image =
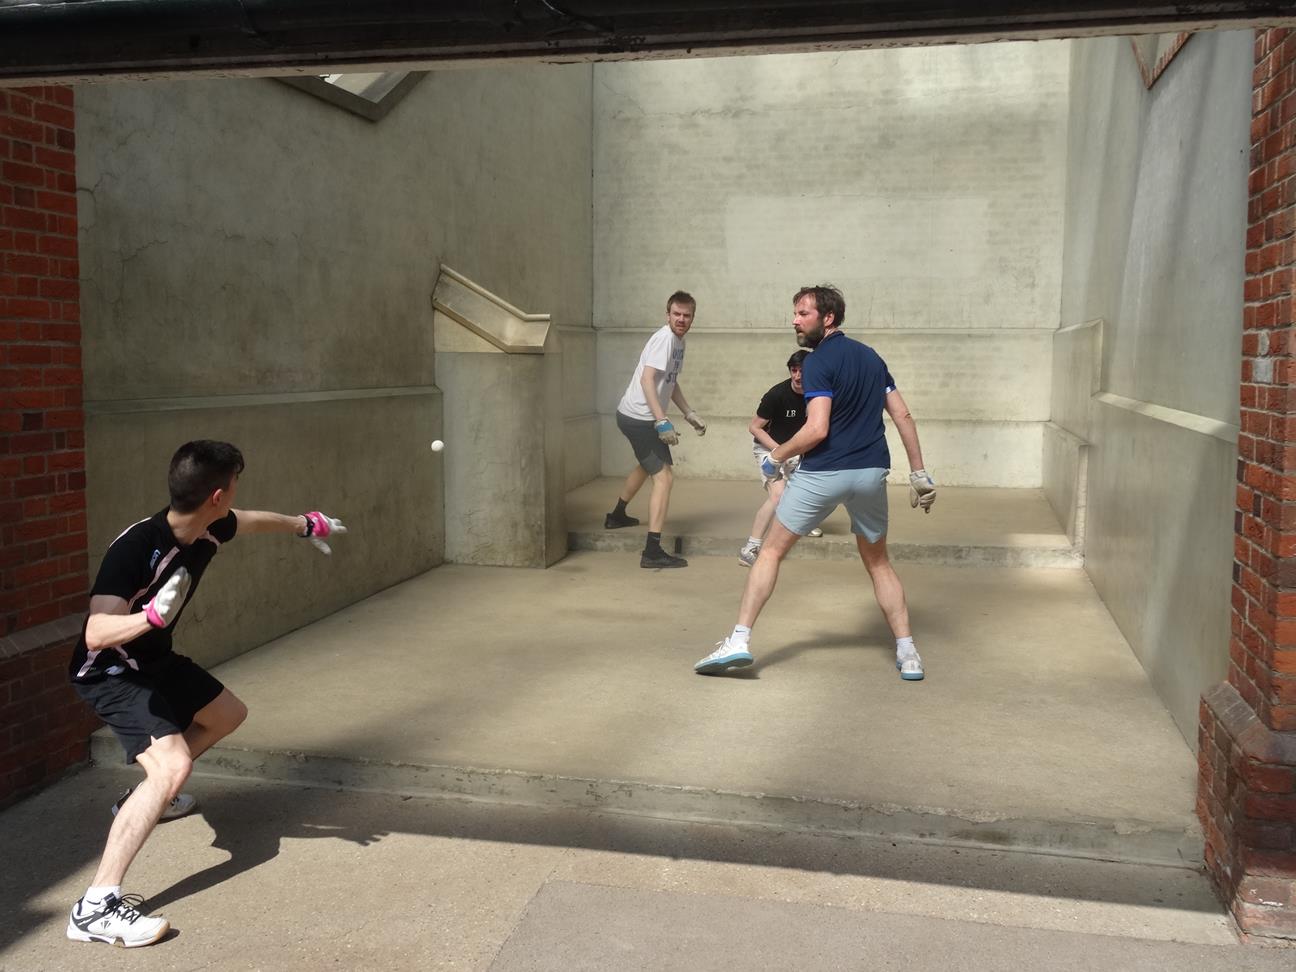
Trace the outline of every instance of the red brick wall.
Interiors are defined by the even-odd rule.
[[[0,396],[4,402],[0,414],[0,636],[84,610],[87,585],[84,438],[80,334],[73,97],[69,86],[28,89],[0,89]]]
[[[87,721],[63,674],[67,653],[68,618],[86,610],[87,576],[84,445],[73,90],[65,85],[0,90],[0,800],[54,775],[83,757]]]
[[[1296,731],[1296,372],[1292,356],[1292,287],[1296,279],[1296,51],[1296,33],[1272,29],[1256,35],[1249,212],[1243,318],[1243,350],[1232,628],[1229,680],[1270,729]]]
[[[1227,681],[1204,696],[1200,712],[1198,813],[1205,831],[1207,866],[1242,928],[1249,933],[1296,938],[1296,363],[1293,359],[1293,286],[1296,276],[1296,32],[1263,29],[1256,34],[1242,342],[1241,406],[1229,672]]]
[[[73,765],[87,761],[89,736],[101,724],[91,709],[75,696],[68,683],[67,664],[77,634],[66,635],[68,631],[80,632],[80,618],[66,619],[62,626],[65,634],[39,647],[30,647],[10,657],[0,656],[0,806],[58,776]],[[20,640],[12,638],[0,640],[0,652]]]

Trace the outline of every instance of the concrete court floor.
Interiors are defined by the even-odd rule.
[[[685,571],[642,571],[627,553],[577,552],[547,571],[443,566],[218,668],[219,675],[251,704],[251,718],[186,787],[203,800],[202,814],[161,827],[129,879],[179,930],[162,947],[128,953],[64,942],[65,910],[89,879],[107,824],[104,808],[134,773],[120,768],[112,740],[96,740],[98,765],[0,814],[0,893],[19,904],[13,923],[0,923],[0,969],[212,968],[730,969],[736,967],[853,968],[1262,969],[1290,967],[1291,952],[1241,946],[1199,868],[1172,865],[1174,841],[1139,841],[1140,833],[1192,835],[1193,759],[1084,575],[1076,569],[977,569],[907,565],[902,571],[930,678],[903,684],[890,663],[890,643],[858,563],[791,561],[756,635],[757,667],[741,679],[698,678],[689,667],[730,625],[745,572],[730,556],[696,557]],[[795,811],[819,798],[873,808],[853,824],[893,836],[879,840]],[[635,804],[643,789],[616,780],[660,785],[657,803]],[[476,768],[428,779],[428,766]],[[996,841],[1045,854],[972,846]],[[326,789],[272,782],[267,777],[328,784]],[[579,797],[561,791],[564,778],[576,778]],[[441,789],[468,799],[426,798]],[[691,796],[673,815],[672,797]]]
[[[620,815],[295,787],[243,779],[204,778],[193,783],[203,802],[197,815],[159,826],[129,875],[127,890],[148,895],[150,909],[171,919],[172,935],[154,947],[129,951],[65,940],[66,911],[91,878],[108,824],[107,806],[133,772],[99,768],[72,777],[0,813],[0,891],[7,908],[0,930],[0,970],[274,970],[363,969],[580,970],[887,969],[1174,970],[1178,972],[1265,972],[1291,968],[1294,951],[1240,943],[1202,873],[1186,869],[670,821]]]
[[[1081,569],[973,569],[909,564],[901,571],[929,677],[919,684],[900,681],[893,665],[893,645],[859,562],[790,561],[756,631],[757,664],[737,677],[697,677],[690,668],[731,626],[746,572],[732,556],[694,557],[685,571],[644,571],[632,553],[581,551],[545,571],[444,565],[225,664],[215,671],[251,708],[248,723],[200,764],[200,771],[423,794],[446,792],[502,801],[585,806],[690,819],[1024,847],[1118,860],[1193,864],[1201,853],[1194,812],[1195,760]],[[117,762],[115,743],[108,737],[95,744],[100,762]],[[894,517],[931,524],[906,504]]]

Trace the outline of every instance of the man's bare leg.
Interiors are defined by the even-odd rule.
[[[673,470],[671,465],[664,465],[660,471],[652,475],[652,490],[649,503],[649,532],[660,534],[663,530],[667,515],[671,490],[673,483]]]
[[[636,465],[632,471],[628,474],[624,482],[618,498],[625,504],[629,504],[648,479],[648,472],[640,465]]]
[[[157,823],[164,808],[180,791],[192,768],[192,759],[183,735],[176,734],[153,740],[148,749],[138,755],[137,760],[145,769],[146,777],[134,790],[113,819],[104,852],[91,887],[120,886],[128,869]]]
[[[857,545],[872,582],[876,599],[896,639],[896,666],[904,681],[922,681],[925,676],[922,660],[912,639],[908,609],[902,585],[889,560],[884,536],[874,543],[869,543],[864,536],[857,536]]]
[[[865,536],[857,534],[856,539],[860,555],[872,581],[875,597],[896,639],[911,637],[909,616],[903,587],[888,557],[885,535],[875,542],[869,542]]]
[[[627,505],[637,494],[647,479],[648,475],[645,469],[640,465],[636,465],[627,476],[618,497],[618,502],[611,512],[606,514],[604,522],[605,529],[614,529],[637,526],[640,521],[636,518],[629,515],[626,509]]]
[[[800,537],[786,528],[776,517],[770,524],[766,538],[759,555],[748,576],[740,604],[738,624],[749,628],[753,627],[761,611],[775,588],[782,560]]]
[[[784,490],[785,482],[780,479],[769,483],[766,489],[766,500],[758,510],[754,519],[750,537],[763,540],[773,519],[776,508]]]
[[[218,741],[233,732],[246,719],[247,707],[227,689],[223,689],[220,695],[196,714],[191,723],[182,735],[188,747],[191,761],[196,759]],[[192,812],[197,802],[190,797],[180,796],[180,805],[168,807],[165,803],[161,812],[165,814],[170,809],[169,819]],[[114,814],[119,814],[126,802],[133,798],[140,786],[135,786],[114,808]]]
[[[750,630],[774,590],[782,560],[799,538],[775,518],[770,525],[766,539],[747,578],[740,604],[738,622],[733,632],[717,644],[714,651],[694,665],[694,672],[704,675],[725,674],[729,669],[742,668],[752,664],[754,659],[749,649]]]
[[[217,698],[196,713],[190,726],[183,734],[192,760],[195,760],[214,744],[237,729],[247,717],[247,706],[228,689],[224,689]]]

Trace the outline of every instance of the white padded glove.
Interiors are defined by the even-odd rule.
[[[185,603],[191,584],[191,576],[185,567],[181,567],[166,581],[155,596],[145,605],[144,612],[150,625],[156,628],[164,628],[173,623]]]
[[[690,410],[685,416],[685,420],[693,427],[699,436],[705,435],[707,428],[705,421],[700,417],[696,411]]]
[[[318,511],[313,511],[302,515],[305,519],[307,524],[306,531],[302,536],[309,541],[326,555],[331,555],[331,547],[323,539],[333,534],[345,534],[348,530],[339,519],[332,518]]]
[[[928,473],[923,469],[911,471],[910,478],[910,497],[911,507],[915,508],[921,506],[925,513],[929,513],[935,499],[936,489],[934,482]]]

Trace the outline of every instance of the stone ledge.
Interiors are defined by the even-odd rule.
[[[84,612],[65,616],[56,620],[19,631],[0,639],[0,659],[12,658],[44,649],[75,638],[79,636],[86,616]]]

